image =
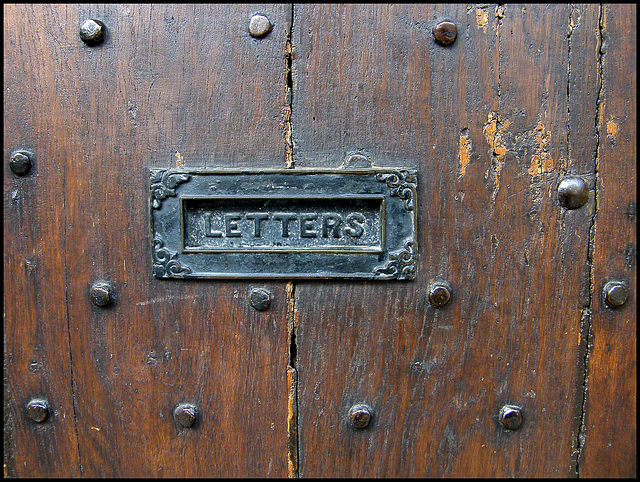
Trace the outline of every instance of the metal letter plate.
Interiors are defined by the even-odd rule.
[[[394,280],[414,279],[416,250],[416,193],[417,171],[409,169],[372,168],[357,170],[337,169],[327,170],[292,169],[228,170],[150,169],[150,209],[153,244],[153,274],[159,278],[285,278],[289,279],[328,278]]]

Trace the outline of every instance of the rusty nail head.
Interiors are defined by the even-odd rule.
[[[101,307],[105,307],[112,303],[112,292],[113,290],[110,284],[106,282],[97,282],[92,285],[90,295],[92,303],[96,306]]]
[[[432,29],[432,32],[435,40],[439,43],[446,46],[451,44],[456,41],[457,35],[457,29],[456,25],[452,20],[448,19],[443,19],[436,24]]]
[[[504,427],[510,430],[517,430],[521,426],[523,419],[522,414],[522,410],[520,407],[512,405],[506,405],[501,408],[499,416],[500,422]]]
[[[560,204],[567,209],[576,209],[582,207],[588,199],[589,191],[586,183],[581,177],[565,177],[560,183],[558,189],[558,199]]]
[[[262,14],[256,14],[252,16],[249,25],[249,30],[250,34],[254,37],[259,38],[264,36],[272,30],[273,26],[268,17]]]
[[[620,307],[625,304],[628,297],[629,292],[627,287],[625,283],[618,281],[610,281],[605,284],[603,289],[605,300],[608,306],[615,308]]]
[[[352,426],[356,429],[363,429],[367,427],[370,423],[373,417],[372,410],[368,405],[364,404],[356,404],[351,407],[349,411],[349,419]]]
[[[12,172],[19,176],[23,176],[28,173],[32,166],[30,153],[26,151],[15,151],[11,156],[9,165]]]
[[[97,45],[103,41],[104,37],[104,32],[105,28],[104,24],[100,21],[95,19],[87,19],[82,25],[79,32],[81,40],[86,44],[90,46]]]
[[[49,406],[47,401],[43,399],[33,399],[28,403],[26,412],[28,418],[37,423],[41,423],[45,421],[49,416]]]
[[[184,428],[191,428],[195,424],[197,417],[197,408],[195,405],[187,403],[179,403],[174,410],[174,419],[178,424]]]
[[[271,299],[271,295],[267,290],[260,288],[254,288],[250,294],[250,303],[252,307],[259,311],[263,311],[269,308]]]
[[[432,305],[436,307],[442,307],[446,306],[449,302],[451,298],[451,288],[447,284],[441,283],[436,283],[431,286],[429,292],[429,300]]]

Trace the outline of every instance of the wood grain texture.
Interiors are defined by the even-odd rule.
[[[602,81],[597,122],[599,136],[597,165],[598,173],[597,184],[598,206],[594,231],[593,264],[593,315],[590,330],[590,349],[587,363],[588,371],[583,446],[580,461],[580,475],[586,477],[635,477],[637,473],[637,388],[636,319],[637,293],[636,242],[636,144],[637,140],[636,49],[636,5],[604,5],[600,21],[603,42],[601,51]],[[613,309],[605,305],[602,291],[604,285],[613,280],[625,282],[629,289],[629,299],[621,308]]]
[[[55,89],[55,70],[43,64],[47,59],[41,57],[40,47],[46,40],[47,31],[30,28],[24,7],[4,5],[4,196],[4,298],[4,476],[35,477],[45,475],[53,477],[71,477],[80,475],[78,445],[74,423],[73,390],[68,328],[69,318],[66,296],[64,198],[65,176],[59,165],[50,162],[56,147],[55,130],[51,129],[51,117],[42,104],[58,105]],[[25,148],[33,153],[33,167],[25,177],[18,177],[8,168],[11,152]],[[41,425],[26,418],[26,406],[32,398],[46,398],[52,410],[51,417]],[[54,88],[43,87],[53,83]]]
[[[32,46],[10,51],[14,78],[8,103],[14,112],[26,100],[33,106],[12,125],[10,146],[30,146],[38,153],[39,176],[5,182],[5,204],[16,213],[5,218],[14,236],[7,242],[15,281],[5,284],[13,297],[7,300],[7,345],[17,368],[8,370],[15,414],[28,393],[45,390],[45,380],[25,370],[34,348],[17,337],[23,332],[50,357],[55,404],[66,406],[54,425],[61,433],[46,442],[55,455],[39,457],[25,453],[36,433],[22,421],[11,432],[17,475],[136,476],[285,476],[287,472],[287,303],[284,283],[260,283],[273,292],[272,309],[261,314],[249,306],[248,295],[253,283],[165,281],[152,277],[149,225],[149,167],[192,166],[239,167],[284,167],[285,147],[282,125],[287,101],[285,48],[291,7],[270,5],[27,5],[5,9],[5,29],[11,40]],[[90,16],[104,21],[109,36],[101,46],[89,48],[78,39],[79,25]],[[193,402],[200,408],[200,420],[195,430],[179,430],[171,415],[178,402]],[[103,310],[88,301],[91,283],[103,279],[114,284],[116,304]],[[256,10],[269,14],[275,29],[261,41],[250,36],[246,27]],[[49,257],[38,266],[40,294],[25,272],[24,262],[35,251]],[[22,322],[18,299],[24,291],[48,306],[29,308],[32,319]],[[8,199],[17,182],[34,184],[14,204]],[[29,219],[29,212],[41,216],[43,227]],[[44,333],[36,333],[42,318],[46,322]],[[34,225],[35,233],[20,233]],[[35,39],[23,32],[39,32]],[[74,393],[75,414],[70,404]],[[43,341],[46,331],[54,335]]]
[[[581,210],[567,211],[557,203],[557,183],[569,171],[593,183],[593,158],[573,155],[582,139],[594,136],[594,100],[587,118],[570,117],[571,84],[590,92],[597,86],[597,76],[588,68],[568,71],[568,34],[573,11],[568,5],[466,7],[462,5],[294,6],[294,93],[292,124],[295,166],[337,166],[351,150],[363,152],[378,166],[418,167],[418,277],[411,283],[300,283],[296,285],[300,476],[573,476],[584,370],[580,349],[588,234],[594,207],[593,196]],[[350,405],[365,401],[375,409],[374,423],[365,431],[353,431],[345,418]],[[447,48],[433,42],[431,27],[442,16],[456,21],[459,39]],[[451,282],[454,298],[445,309],[434,309],[427,301],[428,286],[437,279]],[[505,431],[498,422],[498,411],[505,402],[523,406],[524,424],[518,432]],[[597,38],[580,38],[592,49],[584,55],[596,53]],[[585,8],[586,24],[598,10]],[[581,59],[582,64],[596,69],[597,64]]]
[[[636,170],[636,10],[634,5],[293,5],[31,5],[5,5],[4,354],[4,475],[22,477],[424,476],[550,477],[636,476]],[[150,167],[337,167],[352,153],[363,153],[377,166],[418,169],[417,278],[410,282],[163,280],[153,278],[148,198]],[[558,205],[557,186],[566,175],[581,176],[591,189],[586,206],[570,211]],[[87,48],[77,36],[80,24],[91,16],[107,24],[107,38],[101,46]],[[613,278],[629,283],[629,301],[616,310],[603,305],[602,286]],[[115,287],[115,304],[106,308],[93,307],[88,297],[92,282],[106,279]],[[54,408],[51,420],[39,425],[25,418],[25,405],[32,397],[46,397]],[[458,40],[448,48],[434,42],[431,26],[446,16],[458,25]],[[16,177],[7,166],[12,150],[33,150],[36,164],[26,177]],[[178,428],[172,410],[181,401],[199,406],[199,421],[192,431]],[[497,420],[501,405],[522,405],[525,421],[518,431],[506,431]],[[374,408],[373,422],[365,431],[351,428],[346,413],[359,401]],[[450,282],[454,297],[445,308],[429,305],[429,285],[438,280]],[[249,18],[257,12],[269,15],[274,30],[260,40],[248,35]],[[248,306],[248,292],[259,285],[273,293],[271,309],[261,313]]]

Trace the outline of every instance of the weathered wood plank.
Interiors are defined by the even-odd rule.
[[[249,283],[164,281],[153,278],[149,218],[149,167],[186,166],[251,167],[283,167],[285,154],[283,123],[287,101],[285,48],[291,7],[274,5],[88,5],[28,6],[34,13],[26,19],[20,13],[26,7],[16,7],[15,30],[34,29],[43,33],[33,51],[19,61],[41,63],[48,76],[34,84],[31,100],[37,106],[32,115],[40,130],[32,133],[37,151],[49,153],[41,162],[62,173],[52,203],[62,219],[62,203],[67,223],[57,225],[66,235],[67,288],[70,337],[80,462],[83,476],[283,476],[287,474],[287,304],[284,284],[263,283],[275,298],[270,311],[259,313],[248,304]],[[90,16],[104,21],[109,35],[103,45],[89,48],[78,39],[79,24]],[[171,413],[178,402],[193,402],[200,408],[200,421],[194,430],[178,430]],[[115,289],[115,305],[100,309],[89,302],[90,285],[100,278],[111,282]],[[250,36],[247,29],[253,12],[268,13],[275,28],[261,41]],[[69,390],[68,349],[64,349],[68,367],[59,375]],[[46,464],[40,464],[33,474],[46,475]],[[51,279],[61,291],[65,284]]]
[[[64,193],[66,182],[64,167],[52,161],[56,154],[56,130],[63,120],[50,115],[50,109],[43,109],[43,104],[55,108],[60,101],[55,88],[57,66],[64,53],[55,44],[49,48],[50,56],[42,56],[41,46],[48,43],[49,23],[42,20],[41,6],[21,5],[4,5],[4,14],[4,314],[4,401],[5,417],[4,476],[34,477],[46,475],[52,477],[71,477],[80,475],[78,447],[75,429],[66,295]],[[8,168],[11,152],[24,148],[33,152],[33,168],[23,177],[18,177]],[[45,398],[49,403],[52,415],[40,425],[26,418],[25,407],[32,398]]]
[[[563,220],[564,230],[584,225],[584,215],[590,216],[592,224],[595,210],[595,169],[597,145],[598,141],[595,123],[595,111],[597,106],[600,83],[599,66],[598,62],[600,5],[572,5],[568,25],[568,113],[566,163],[561,169],[571,176],[581,176],[589,186],[589,202],[581,209],[567,213]],[[575,361],[577,369],[577,376],[575,380],[576,394],[574,401],[572,424],[572,450],[571,475],[575,474],[579,471],[578,462],[581,441],[579,436],[584,415],[584,395],[585,355],[587,350],[589,311],[592,305],[589,253],[578,253],[574,255],[577,261],[582,258],[582,277],[579,301],[582,311],[578,356]],[[580,248],[585,249],[584,243]]]
[[[576,425],[570,423],[581,394],[577,388],[583,374],[579,359],[582,277],[593,202],[571,213],[558,205],[556,191],[560,175],[569,170],[588,177],[591,160],[569,158],[567,143],[569,116],[567,41],[571,11],[569,5],[487,7],[445,6],[298,6],[294,9],[294,99],[292,119],[295,166],[337,166],[350,151],[363,151],[376,165],[418,167],[418,279],[408,284],[345,283],[296,285],[300,454],[301,476],[570,476]],[[355,402],[368,402],[376,412],[373,425],[363,432],[350,429],[345,414]],[[458,23],[458,41],[448,48],[433,43],[430,26],[446,15]],[[508,433],[498,424],[498,411],[504,403],[520,404],[525,412],[521,430]],[[439,279],[451,282],[454,294],[450,305],[439,310],[430,306],[426,296],[431,282]]]
[[[636,115],[636,4],[630,5],[604,5],[600,22],[602,37],[601,59],[602,69],[602,86],[596,120],[598,128],[597,188],[598,206],[594,227],[592,304],[593,314],[589,332],[590,342],[587,364],[588,372],[582,453],[579,462],[580,477],[635,477],[637,473],[636,451],[637,441],[636,302],[637,298],[636,237]],[[619,308],[611,308],[604,302],[603,289],[608,281],[622,281],[628,286],[629,294],[627,302]]]

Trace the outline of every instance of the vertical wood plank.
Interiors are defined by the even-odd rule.
[[[580,324],[583,309],[581,291],[594,196],[583,209],[569,212],[558,205],[556,190],[561,175],[569,171],[589,178],[593,160],[569,157],[567,139],[570,121],[568,87],[573,80],[584,87],[586,73],[568,73],[568,38],[572,9],[567,5],[465,7],[461,6],[318,6],[294,6],[294,99],[292,120],[295,166],[337,166],[351,150],[363,152],[378,166],[418,167],[418,277],[411,283],[299,283],[296,288],[300,454],[301,476],[571,476],[571,458],[576,438],[576,404],[581,403]],[[374,423],[366,431],[353,431],[345,418],[350,405],[365,401],[375,409]],[[458,24],[458,40],[448,48],[434,43],[430,28],[442,17],[450,17]],[[505,402],[523,406],[524,424],[517,432],[506,431],[498,422],[498,411]],[[452,283],[453,299],[445,309],[434,309],[427,300],[428,287],[436,279]]]
[[[583,226],[585,221],[584,215],[589,216],[592,227],[596,204],[595,197],[595,175],[598,139],[595,122],[600,84],[598,53],[600,47],[599,32],[600,6],[593,4],[588,5],[572,5],[568,25],[568,91],[567,160],[566,166],[561,168],[567,175],[583,177],[589,187],[589,202],[582,208],[573,212],[568,212],[563,221],[565,228]],[[572,450],[571,475],[579,473],[579,456],[581,448],[581,440],[580,433],[584,415],[585,379],[585,358],[588,348],[590,311],[592,303],[590,270],[591,266],[591,254],[577,252],[575,263],[582,259],[582,274],[579,304],[582,308],[578,355],[575,361],[578,375],[575,380],[576,393],[573,410],[572,425]]]
[[[49,24],[43,25],[38,6],[4,5],[4,12],[4,237],[4,422],[4,475],[16,477],[72,477],[80,475],[78,447],[75,428],[66,293],[64,194],[66,181],[64,167],[51,161],[56,149],[56,132],[51,127],[50,109],[43,109],[43,105],[55,108],[59,101],[55,90],[56,66],[65,58],[62,49],[52,46],[47,57],[42,55],[42,44],[48,44]],[[23,177],[18,177],[8,168],[12,151],[23,149],[33,152],[33,168]],[[45,398],[51,407],[50,417],[40,425],[26,418],[26,406],[32,398]]]
[[[597,182],[598,209],[595,217],[593,257],[593,314],[590,329],[590,347],[587,364],[588,371],[582,454],[579,461],[580,477],[635,477],[637,473],[636,451],[637,437],[636,305],[637,301],[636,240],[636,100],[636,5],[603,5],[600,23],[602,38],[601,59],[602,90],[600,94],[597,116],[598,137]],[[622,281],[628,286],[629,294],[627,302],[618,309],[605,304],[602,287],[610,281]]]
[[[159,476],[284,476],[287,472],[287,303],[284,283],[159,280],[153,278],[149,218],[149,167],[185,166],[190,167],[284,167],[285,152],[283,124],[287,102],[285,46],[290,20],[290,7],[276,5],[34,5],[30,24],[18,16],[16,29],[37,28],[45,32],[33,60],[45,62],[49,77],[38,83],[31,101],[40,105],[33,115],[41,125],[37,147],[51,149],[46,163],[64,174],[63,194],[65,217],[68,310],[81,475],[90,477]],[[78,28],[87,17],[103,20],[109,36],[101,46],[87,48],[78,37]],[[182,430],[173,422],[172,409],[181,401],[199,406],[199,421],[193,430]],[[108,280],[115,288],[115,304],[100,309],[89,302],[90,285],[97,280]],[[269,15],[275,27],[264,39],[255,39],[248,34],[248,22],[255,11]],[[275,297],[269,312],[256,312],[247,301],[252,286],[265,286]]]

